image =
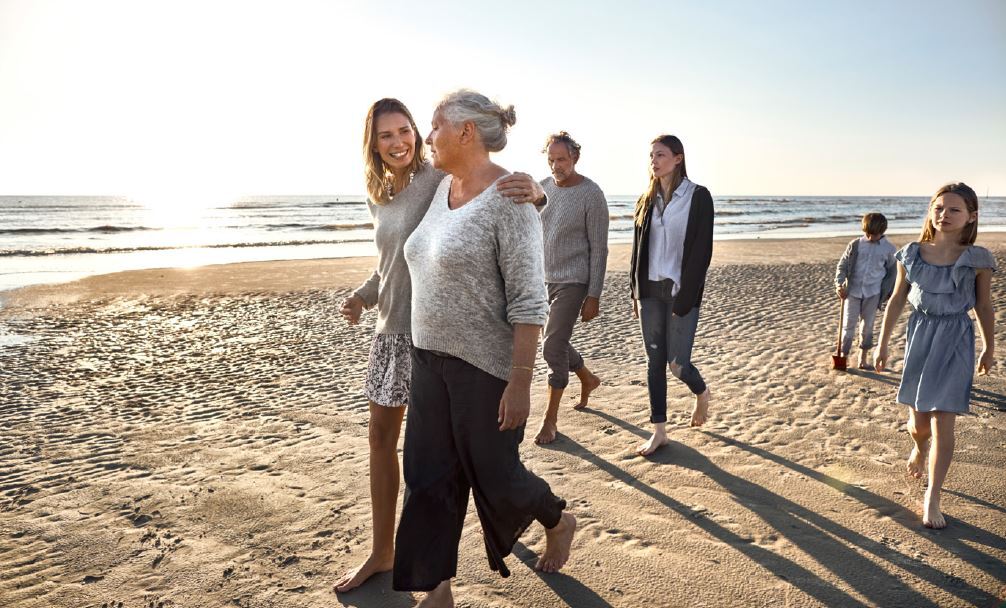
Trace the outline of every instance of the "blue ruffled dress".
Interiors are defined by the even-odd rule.
[[[976,269],[988,268],[995,270],[995,258],[986,248],[971,245],[953,265],[932,265],[923,260],[919,252],[919,243],[912,242],[899,250],[895,257],[904,265],[910,288],[908,299],[914,309],[908,323],[903,375],[897,398],[898,402],[907,405],[920,412],[942,411],[968,414],[975,363],[975,334],[972,320],[968,313],[976,304],[975,285]]]

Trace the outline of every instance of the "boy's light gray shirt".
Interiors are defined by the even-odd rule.
[[[544,283],[541,223],[532,205],[515,204],[498,193],[495,183],[456,211],[448,208],[448,195],[453,176],[448,175],[441,183],[424,218],[406,242],[405,248],[412,284],[412,334],[415,347],[449,353],[498,378],[508,380],[512,366],[513,324],[544,325],[549,311]]]
[[[411,330],[411,281],[403,250],[405,241],[424,217],[444,173],[425,163],[413,177],[410,184],[385,205],[376,205],[368,200],[368,207],[373,219],[375,234],[374,238],[377,249],[377,265],[369,279],[354,292],[363,300],[368,309],[377,304],[378,316],[375,327],[375,334],[409,334]]]
[[[571,187],[559,187],[552,176],[540,181],[549,203],[540,211],[544,234],[544,246],[545,282],[550,283],[579,283],[587,285],[587,295],[598,299],[602,293],[608,250],[608,235],[609,215],[606,200],[600,187],[586,176],[581,183]]]

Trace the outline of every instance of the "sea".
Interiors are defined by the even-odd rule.
[[[90,275],[136,269],[196,266],[234,262],[362,256],[374,255],[373,226],[363,195],[259,196],[213,203],[150,206],[128,198],[109,196],[0,196],[0,306],[4,291],[34,284],[66,282]],[[792,196],[786,197],[716,196],[715,239],[820,237],[858,234],[861,215],[878,210],[889,219],[889,234],[917,234],[928,204],[928,197],[880,197]],[[610,243],[632,242],[632,214],[637,195],[608,197]],[[982,230],[1006,230],[1006,197],[984,197],[980,202]]]

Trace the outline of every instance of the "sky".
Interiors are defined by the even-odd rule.
[[[650,140],[663,133],[677,134],[684,142],[690,177],[718,195],[928,195],[946,181],[965,181],[981,195],[1006,196],[1006,3],[1000,0],[807,2],[786,0],[681,2],[675,0],[452,2],[432,0],[305,1],[0,0],[0,195],[93,194],[185,200],[271,194],[355,194],[364,192],[361,153],[363,123],[368,106],[379,97],[398,97],[410,107],[424,136],[437,100],[457,87],[473,88],[517,109],[508,147],[494,158],[505,168],[547,176],[542,144],[549,132],[568,130],[584,146],[578,169],[612,195],[636,195],[646,187]]]

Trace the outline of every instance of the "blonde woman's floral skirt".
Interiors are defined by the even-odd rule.
[[[375,334],[370,351],[364,393],[369,400],[381,406],[394,407],[404,406],[408,404],[411,376],[411,353],[413,345],[409,334]]]

